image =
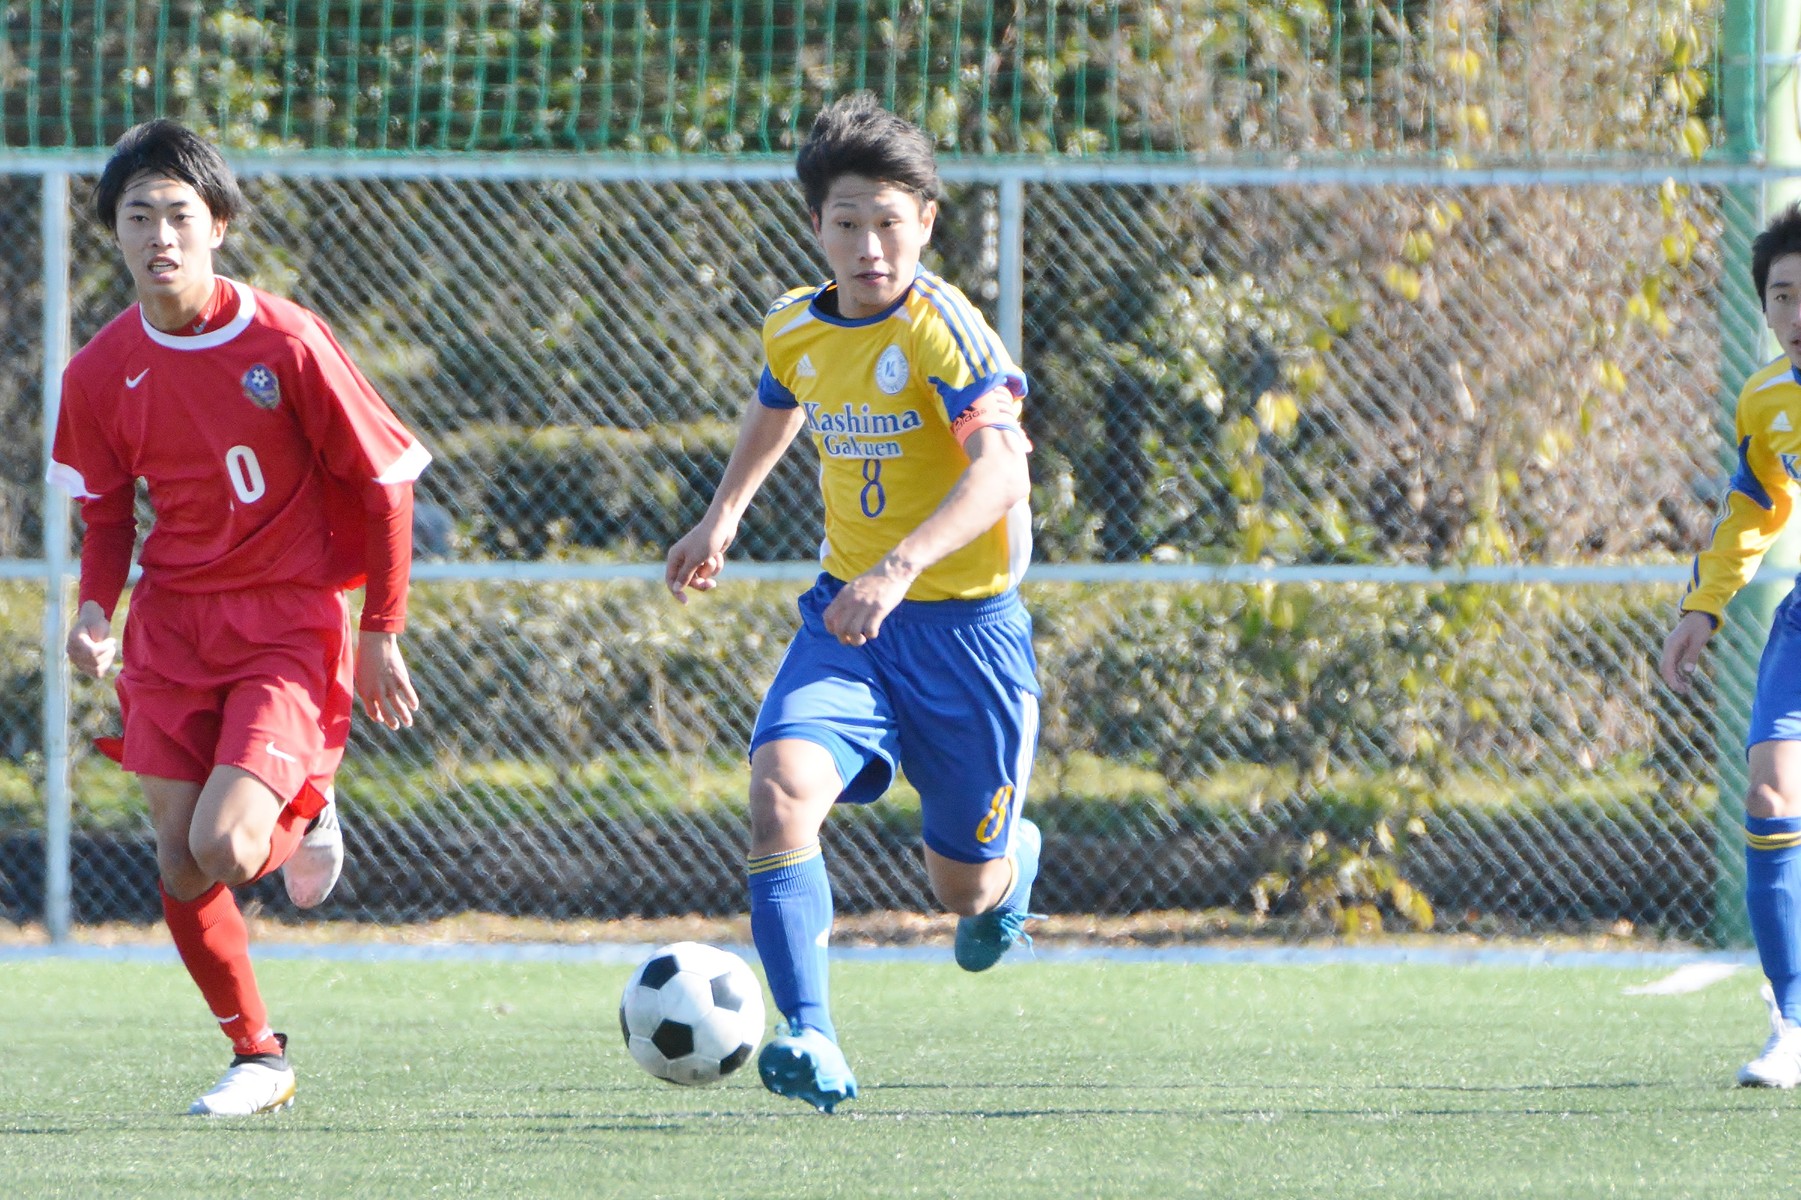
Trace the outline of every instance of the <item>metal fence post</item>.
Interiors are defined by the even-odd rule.
[[[999,219],[997,332],[1016,362],[1023,360],[1024,281],[1024,182],[1016,176],[1009,176],[999,183]]]
[[[1716,875],[1711,940],[1722,946],[1747,946],[1752,941],[1743,899],[1743,796],[1748,783],[1744,739],[1761,647],[1777,604],[1787,589],[1778,583],[1754,583],[1743,588],[1730,605],[1715,650],[1718,681],[1715,719],[1717,796],[1715,842]],[[1750,243],[1763,223],[1764,188],[1734,184],[1725,190],[1720,311],[1722,428],[1727,435],[1723,467],[1729,476],[1737,464],[1733,432],[1738,391],[1758,365],[1763,342],[1762,305],[1749,280]],[[1729,0],[1722,19],[1721,98],[1725,119],[1727,157],[1734,163],[1756,162],[1762,156],[1768,99],[1761,72],[1760,0]],[[1788,0],[1768,0],[1772,18],[1779,17]],[[1772,560],[1790,557],[1781,543],[1772,550]]]
[[[71,927],[71,807],[69,790],[70,680],[64,647],[68,622],[65,595],[69,563],[69,500],[59,487],[43,484],[44,604],[42,656],[45,825],[45,921],[53,942],[66,942]],[[55,171],[44,174],[40,189],[43,266],[42,390],[44,463],[48,465],[60,401],[62,369],[70,353],[70,257],[69,178],[66,172]]]

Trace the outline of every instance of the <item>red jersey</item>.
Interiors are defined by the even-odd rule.
[[[157,520],[138,558],[147,578],[174,592],[213,593],[280,584],[350,588],[370,574],[362,628],[395,631],[404,623],[405,585],[410,549],[411,485],[431,456],[394,415],[316,315],[294,303],[222,278],[214,299],[230,318],[199,335],[172,335],[153,328],[135,304],[106,326],[66,367],[49,477],[80,500],[88,531],[82,557],[82,600],[96,599],[110,615],[124,582],[135,531],[134,480],[144,478]]]

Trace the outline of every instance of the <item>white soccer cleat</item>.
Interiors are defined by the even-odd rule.
[[[189,1110],[190,1115],[215,1116],[245,1116],[278,1111],[292,1105],[296,1092],[296,1077],[285,1056],[286,1037],[278,1034],[284,1053],[277,1056],[238,1057],[211,1090],[194,1101]]]
[[[344,841],[336,803],[333,798],[314,819],[293,854],[281,870],[287,894],[296,907],[306,909],[319,905],[328,897],[340,876],[345,856]]]
[[[1772,1032],[1759,1056],[1743,1066],[1738,1073],[1737,1079],[1740,1086],[1791,1089],[1801,1084],[1801,1025],[1784,1018],[1767,982],[1762,993],[1769,1008]]]

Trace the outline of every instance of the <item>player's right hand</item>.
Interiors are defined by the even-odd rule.
[[[90,600],[82,605],[71,628],[66,644],[66,653],[72,665],[81,672],[95,678],[103,678],[117,657],[118,647],[117,639],[111,635],[111,623],[97,603]]]
[[[1666,637],[1659,665],[1659,672],[1665,683],[1678,694],[1687,694],[1691,687],[1691,678],[1714,631],[1714,620],[1708,613],[1689,610]]]
[[[666,559],[665,583],[670,592],[679,602],[686,603],[685,589],[692,588],[699,593],[709,591],[717,586],[717,576],[723,568],[725,552],[732,540],[731,534],[718,528],[710,521],[703,521],[671,546]]]
[[[392,730],[413,726],[413,714],[421,707],[395,633],[360,631],[357,637],[353,675],[353,686],[366,714],[373,720]]]

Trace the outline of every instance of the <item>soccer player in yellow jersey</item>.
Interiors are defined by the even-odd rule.
[[[767,1088],[829,1112],[857,1091],[829,1014],[826,951],[833,905],[818,834],[834,803],[875,801],[901,765],[920,794],[927,870],[936,898],[957,915],[956,960],[965,970],[985,970],[1021,939],[1040,850],[1039,830],[1021,814],[1036,743],[1038,690],[1030,621],[1015,588],[1030,556],[1028,442],[1019,423],[1027,379],[963,293],[918,265],[934,227],[941,190],[929,138],[858,93],[822,111],[799,154],[796,171],[832,281],[790,291],[771,305],[762,328],[766,366],[707,514],[667,554],[666,583],[676,597],[713,588],[751,497],[803,427],[819,448],[825,515],[821,576],[799,602],[801,625],[762,704],[751,742],[751,845],[748,866],[752,935],[786,1028],[759,1053],[759,1072]]]
[[[1662,678],[1683,694],[1730,597],[1751,578],[1793,511],[1801,465],[1801,204],[1784,210],[1752,243],[1752,275],[1768,323],[1784,354],[1751,377],[1740,393],[1736,415],[1737,468],[1708,547],[1697,555],[1677,624],[1665,640],[1660,665]],[[1749,780],[1746,797],[1746,905],[1765,977],[1772,1032],[1761,1053],[1738,1071],[1740,1085],[1791,1088],[1801,1083],[1801,589],[1795,589],[1777,609],[1761,661],[1747,735]]]

